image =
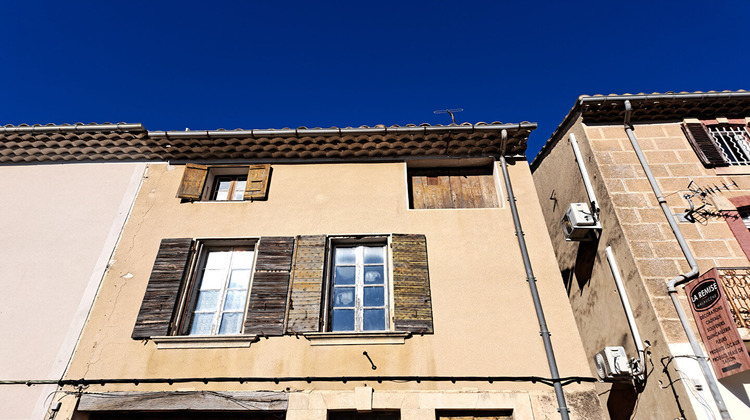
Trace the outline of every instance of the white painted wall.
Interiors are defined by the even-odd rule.
[[[8,165],[0,167],[0,337],[0,380],[60,379],[68,363],[146,168],[144,163],[69,163],[65,164]],[[0,420],[43,418],[56,386],[1,385],[0,390]]]

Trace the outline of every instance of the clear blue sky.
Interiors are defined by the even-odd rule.
[[[706,1],[438,1],[319,2],[221,1],[20,1],[0,0],[2,60],[0,67],[0,125],[93,122],[143,123],[150,130],[316,127],[450,122],[448,115],[433,115],[435,109],[465,108],[457,117],[459,122],[537,122],[540,126],[530,137],[528,157],[532,159],[581,94],[750,89],[750,0]]]

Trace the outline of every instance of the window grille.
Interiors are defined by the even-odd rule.
[[[742,328],[750,328],[750,267],[743,267],[741,268],[717,268],[718,274],[737,327]]]
[[[716,125],[707,127],[710,133],[725,161],[730,165],[750,165],[750,134],[745,126],[738,126]]]

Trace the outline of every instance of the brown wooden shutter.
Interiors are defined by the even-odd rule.
[[[706,128],[704,124],[700,123],[689,122],[683,124],[683,130],[699,158],[705,166],[723,166],[727,164],[719,148],[714,141],[711,135]]]
[[[294,237],[262,237],[258,244],[255,270],[250,293],[250,299],[244,329],[244,334],[283,335],[290,276],[295,241]]]
[[[414,333],[433,333],[432,311],[426,241],[425,235],[392,234],[392,241],[394,309],[394,326],[397,331],[408,331]]]
[[[190,256],[192,241],[189,237],[173,239],[163,239],[160,245],[132,335],[134,339],[168,335],[179,291]]]
[[[246,187],[244,195],[244,200],[254,200],[265,199],[267,198],[268,184],[270,173],[270,164],[258,164],[256,165],[249,165]]]
[[[187,163],[185,167],[181,183],[177,194],[177,198],[192,200],[200,200],[203,192],[204,186],[208,171],[208,167],[202,165]]]
[[[311,332],[318,332],[321,324],[320,320],[322,300],[326,244],[326,235],[317,235],[315,236],[298,236],[292,279],[291,292],[291,304],[288,315],[286,329],[288,333]]]

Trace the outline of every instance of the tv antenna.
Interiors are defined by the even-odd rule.
[[[452,120],[452,124],[456,124],[454,113],[461,112],[465,110],[461,108],[456,108],[458,109],[452,109],[436,110],[432,112],[435,114],[445,114],[445,113],[449,114]]]

